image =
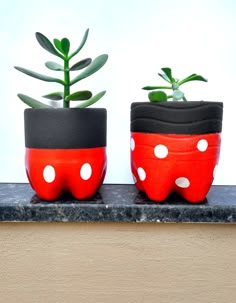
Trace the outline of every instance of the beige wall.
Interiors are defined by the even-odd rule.
[[[108,303],[124,302],[197,303],[205,302],[209,303],[236,302],[236,225],[175,224],[87,223],[0,223],[0,303],[12,303],[16,302],[25,303],[60,303],[85,302]]]

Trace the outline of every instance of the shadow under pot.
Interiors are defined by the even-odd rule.
[[[106,132],[107,114],[106,109],[98,108],[88,108],[80,109],[76,108],[74,109],[26,109],[24,113],[25,129],[25,145],[26,149],[25,158],[26,171],[29,181],[39,198],[50,201],[55,200],[65,192],[69,192],[77,199],[82,200],[91,198],[102,184],[105,176],[107,159],[106,156]]]
[[[223,102],[192,101],[184,102],[173,101],[171,102],[136,102],[131,104],[131,168],[136,187],[141,191],[145,192],[149,199],[158,202],[163,202],[171,192],[176,192],[189,202],[196,203],[204,200],[212,184],[219,159],[220,150],[223,110]]]

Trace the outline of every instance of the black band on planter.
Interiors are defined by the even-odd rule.
[[[223,102],[195,101],[190,101],[186,102],[180,101],[170,101],[168,102],[136,102],[131,104],[131,131],[134,132],[159,133],[168,134],[197,134],[216,133],[220,133],[222,129],[223,106]]]
[[[25,146],[28,148],[61,149],[90,148],[106,146],[106,132],[107,114],[106,109],[100,108],[85,108],[81,109],[77,108],[72,108],[68,109],[26,109],[24,113],[25,125]]]

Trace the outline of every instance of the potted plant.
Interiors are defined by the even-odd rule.
[[[219,158],[222,126],[223,106],[223,102],[193,101],[187,101],[186,96],[180,88],[183,84],[192,81],[208,81],[203,77],[197,74],[193,74],[181,80],[177,79],[172,76],[172,70],[166,67],[161,69],[164,72],[158,75],[168,82],[168,86],[147,86],[142,89],[150,91],[148,95],[150,102],[135,102],[131,104],[131,168],[137,188],[141,191],[144,191],[151,200],[158,202],[164,201],[171,192],[176,192],[189,202],[196,203],[204,200],[212,184],[216,168]],[[170,96],[165,92],[171,90]],[[169,102],[165,102],[170,99],[174,100]]]
[[[46,67],[51,70],[63,73],[63,77],[60,78],[43,75],[21,67],[15,66],[18,71],[42,81],[53,82],[60,84],[63,89],[42,96],[50,100],[48,104],[43,103],[23,94],[18,94],[18,96],[24,103],[33,108],[27,108],[24,112],[25,134],[25,144],[26,150],[25,159],[26,171],[30,184],[40,198],[44,200],[56,200],[63,192],[69,192],[76,198],[82,200],[92,197],[104,180],[106,169],[106,128],[107,116],[106,109],[102,108],[86,108],[96,102],[104,96],[105,91],[99,92],[93,96],[91,91],[87,90],[83,90],[71,92],[72,85],[93,74],[103,67],[108,58],[108,54],[102,54],[93,60],[90,58],[83,59],[71,64],[71,59],[78,54],[85,44],[88,36],[89,30],[87,29],[78,48],[74,52],[70,52],[70,42],[68,38],[58,39],[54,39],[52,43],[47,37],[37,31],[36,38],[39,44],[47,51],[58,58],[62,60],[62,65],[56,62],[49,61],[45,63]],[[72,78],[71,74],[75,71],[81,71],[78,75]],[[52,107],[55,102],[59,102],[60,106]],[[75,105],[71,107],[73,101]]]

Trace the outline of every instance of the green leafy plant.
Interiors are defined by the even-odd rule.
[[[146,86],[142,88],[145,90],[151,90],[148,95],[150,102],[168,101],[168,99],[172,99],[173,101],[184,100],[182,101],[187,101],[187,100],[183,91],[178,88],[185,83],[192,81],[202,81],[206,82],[209,81],[205,78],[201,76],[196,74],[192,74],[189,76],[181,80],[178,79],[173,77],[171,68],[167,67],[163,67],[165,68],[162,68],[163,74],[159,73],[158,74],[159,76],[169,83],[169,85],[167,86]],[[160,91],[157,89],[172,90],[172,92],[169,96],[165,91]]]
[[[68,38],[58,39],[54,39],[53,43],[44,35],[38,32],[36,34],[36,38],[40,46],[63,61],[63,65],[48,60],[45,64],[48,69],[59,72],[63,72],[64,76],[63,79],[47,76],[21,67],[15,66],[17,70],[27,75],[43,81],[59,83],[64,87],[63,91],[53,92],[43,96],[45,98],[56,101],[63,100],[63,108],[70,108],[70,101],[82,101],[76,107],[83,108],[91,105],[101,99],[107,91],[103,91],[93,96],[91,91],[85,90],[78,91],[71,93],[71,86],[85,78],[86,78],[93,74],[103,67],[108,58],[108,54],[103,54],[97,57],[93,60],[90,57],[79,61],[71,66],[70,65],[70,61],[74,56],[78,54],[85,44],[88,37],[89,29],[87,29],[80,44],[76,50],[70,53],[70,42]],[[52,107],[23,94],[18,94],[19,98],[30,107],[39,108]],[[83,71],[72,79],[71,78],[71,72],[82,70],[83,68]]]

